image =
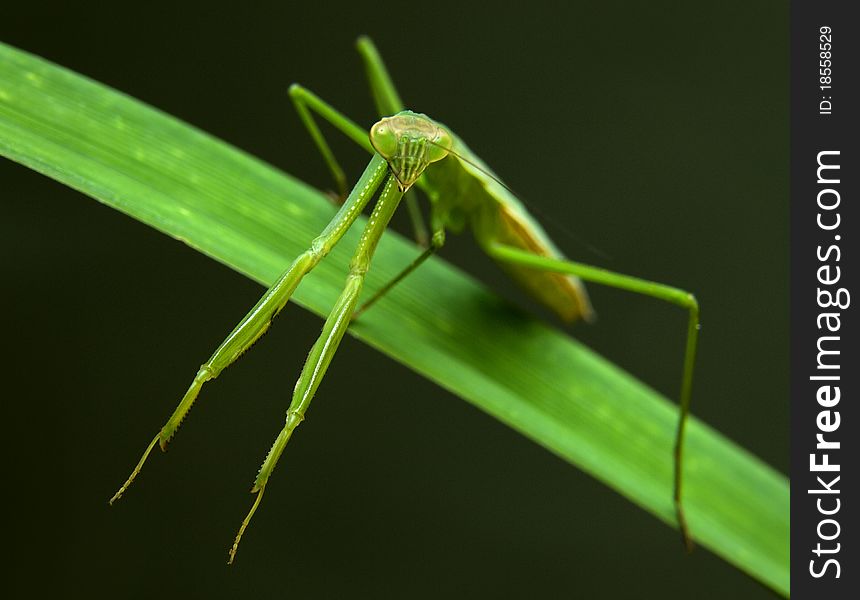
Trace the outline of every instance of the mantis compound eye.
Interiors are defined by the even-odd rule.
[[[395,156],[397,148],[397,133],[390,123],[390,118],[384,118],[378,122],[371,128],[370,135],[370,142],[374,149],[385,159],[389,161]]]
[[[437,136],[428,144],[427,153],[427,159],[428,163],[436,162],[446,157],[453,146],[453,138],[443,127],[437,127]]]
[[[442,159],[449,153],[453,144],[453,136],[425,115],[408,111],[402,111],[396,115],[382,119],[371,128],[370,140],[373,147],[389,164],[391,170],[399,182],[401,191],[405,192],[416,182],[429,164]]]

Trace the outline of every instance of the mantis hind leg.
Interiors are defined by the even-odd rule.
[[[688,311],[688,322],[679,405],[680,410],[673,451],[674,461],[673,494],[676,518],[683,542],[689,552],[692,548],[692,541],[684,512],[682,495],[683,473],[683,455],[686,424],[690,410],[693,373],[699,327],[699,304],[692,294],[680,289],[650,281],[563,259],[538,255],[522,249],[491,241],[483,243],[485,250],[493,259],[524,267],[550,272],[573,275],[584,280],[653,297],[681,307]]]

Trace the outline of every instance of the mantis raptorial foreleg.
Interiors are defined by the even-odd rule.
[[[313,117],[314,112],[371,154],[373,150],[370,144],[367,132],[350,119],[309,90],[298,84],[292,84],[289,93],[300,119],[305,126],[332,174],[341,197],[346,193],[346,178],[343,170]],[[406,198],[406,204],[409,217],[412,224],[414,238],[420,246],[427,247],[430,243],[425,223],[413,191],[408,191]],[[393,114],[401,109],[379,115]]]
[[[302,279],[339,241],[362,211],[386,175],[388,164],[380,155],[374,155],[352,192],[323,232],[313,241],[309,249],[294,260],[290,266],[267,291],[216,350],[207,362],[201,366],[191,385],[169,419],[150,444],[127,480],[110,500],[111,504],[123,495],[138,474],[157,441],[163,451],[193,405],[204,383],[215,378],[256,342],[265,332],[274,318],[283,308]]]
[[[374,251],[399,202],[414,184],[424,188],[431,201],[432,240],[428,240],[420,212],[411,204],[410,211],[417,238],[429,246],[357,311],[369,306],[417,268],[444,244],[446,228],[457,233],[470,223],[483,250],[506,267],[543,304],[568,322],[592,314],[586,291],[575,277],[655,297],[685,307],[690,313],[681,397],[681,412],[675,440],[674,500],[677,518],[685,543],[690,541],[682,505],[682,465],[684,434],[689,405],[698,326],[698,305],[693,296],[682,290],[561,259],[545,231],[525,210],[518,199],[466,145],[444,126],[423,114],[402,109],[402,103],[378,54],[370,41],[363,37],[358,43],[379,112],[385,116],[367,132],[306,89],[294,84],[290,89],[291,99],[333,176],[344,204],[326,228],[280,277],[199,370],[171,417],[149,444],[137,466],[110,502],[120,497],[136,477],[157,442],[163,451],[192,407],[204,383],[215,378],[263,335],[304,277],[338,243],[390,171],[388,180],[356,248],[344,288],[308,357],[293,393],[283,427],[263,462],[252,489],[256,497],[237,534],[229,555],[231,563],[243,534],[261,501],[266,485],[293,432],[302,421],[355,312]],[[374,156],[359,181],[344,200],[347,178],[317,124],[315,114],[330,123]],[[450,155],[455,157],[436,170],[426,168]]]
[[[350,265],[345,287],[325,323],[321,334],[311,350],[295,387],[284,425],[261,467],[252,489],[258,495],[249,513],[243,521],[229,554],[229,564],[233,561],[240,540],[258,506],[269,478],[295,429],[302,420],[351,321],[373,254],[380,239],[403,195],[398,186],[395,177],[391,175],[368,221]]]
[[[482,244],[489,255],[503,262],[544,271],[575,275],[582,279],[655,297],[687,309],[689,314],[687,339],[680,399],[680,411],[674,451],[674,500],[677,520],[685,545],[690,549],[691,543],[682,503],[682,467],[684,432],[689,411],[693,368],[699,323],[699,308],[694,296],[683,290],[633,277],[619,274],[579,263],[538,255],[519,248],[497,244],[490,240],[483,240]],[[380,56],[370,40],[363,37],[358,40],[358,49],[363,59],[375,103],[380,114],[388,114],[402,110],[402,102]],[[431,213],[433,236],[430,246],[399,274],[379,290],[358,309],[355,316],[368,308],[420,265],[439,248],[444,240],[444,217]],[[322,116],[362,146],[367,145],[358,136],[358,129],[328,104],[301,88],[295,88],[295,94]],[[430,211],[438,210],[435,202]],[[321,135],[312,133],[315,140]]]
[[[419,267],[429,258],[443,247],[446,237],[444,225],[444,221],[436,210],[436,205],[431,207],[431,224],[433,227],[433,233],[431,237],[429,246],[408,265],[394,277],[382,286],[353,313],[353,319],[357,319],[361,314],[367,310],[405,278]]]
[[[680,414],[677,426],[674,449],[674,463],[673,496],[677,521],[685,545],[689,551],[692,545],[682,503],[682,463],[685,428],[690,409],[693,369],[695,359],[699,326],[699,305],[693,294],[677,288],[567,260],[537,255],[521,249],[486,240],[482,245],[488,254],[497,260],[521,266],[550,272],[573,275],[584,280],[657,298],[684,308],[688,311],[688,324],[680,399]]]

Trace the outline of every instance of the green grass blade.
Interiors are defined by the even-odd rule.
[[[28,54],[0,44],[0,153],[73,187],[176,238],[267,286],[327,222],[335,210],[319,192],[250,156],[138,101]],[[477,406],[601,480],[668,523],[673,523],[671,453],[677,412],[675,405],[567,336],[515,310],[468,276],[441,260],[433,259],[385,298],[349,330],[353,335]],[[789,591],[789,496],[787,479],[696,419],[689,426],[686,471],[686,503],[690,527],[697,541],[784,595]],[[359,228],[301,285],[294,300],[321,316],[326,313],[343,285],[348,258]],[[413,246],[392,232],[383,239],[367,285],[372,289],[391,277],[416,254]]]

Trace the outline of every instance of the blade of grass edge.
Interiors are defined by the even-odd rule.
[[[0,154],[45,174],[178,239],[267,286],[334,214],[329,201],[307,185],[196,129],[116,91],[29,54],[0,44]],[[602,481],[674,527],[671,497],[671,448],[677,409],[673,404],[561,332],[554,330],[505,303],[464,273],[436,258],[382,300],[349,330],[353,335],[472,403]],[[784,595],[789,593],[789,496],[787,479],[695,418],[689,426],[686,469],[686,503],[691,529],[697,542]],[[301,285],[294,300],[318,315],[325,315],[340,290],[356,230]],[[391,232],[383,240],[368,281],[371,289],[394,275],[416,253],[412,245]]]

